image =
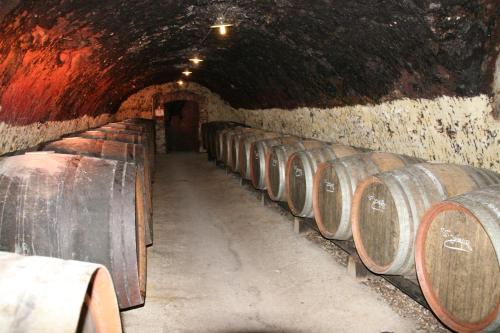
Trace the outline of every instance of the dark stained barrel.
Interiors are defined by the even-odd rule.
[[[285,202],[287,201],[286,192],[286,165],[289,157],[294,153],[298,151],[317,148],[325,145],[327,143],[314,140],[301,140],[294,143],[275,146],[272,147],[270,152],[266,157],[266,185],[267,191],[271,200]]]
[[[104,332],[115,333],[122,332],[119,312],[112,280],[106,268],[101,265],[75,261],[68,261],[52,258],[33,256],[22,256],[12,253],[0,252],[0,330],[5,333],[34,333],[57,332],[100,333]]]
[[[243,179],[250,180],[251,178],[250,169],[250,165],[253,157],[252,152],[252,147],[253,143],[260,140],[269,139],[274,139],[282,136],[281,134],[272,132],[258,132],[244,137],[240,142],[239,157],[238,156],[239,163],[238,163],[240,174]]]
[[[425,297],[433,312],[448,326],[457,332],[500,332],[500,185],[495,185],[453,197],[432,206],[423,217],[418,231],[416,243],[416,264],[419,281]]]
[[[489,185],[500,183],[500,175],[491,171],[461,165],[421,163],[413,165],[407,167],[370,176],[359,183],[354,194],[351,215],[353,236],[358,253],[367,267],[378,274],[414,275],[415,271],[414,251],[416,233],[422,217],[426,210],[432,205],[449,197],[465,193]]]
[[[312,202],[314,177],[319,164],[330,160],[334,160],[359,153],[359,151],[352,147],[338,144],[329,144],[318,148],[296,152],[289,157],[286,169],[286,194],[288,205],[291,211],[295,216],[304,217],[313,217],[313,204]]]
[[[250,147],[249,160],[249,170],[250,178],[254,187],[257,189],[264,190],[266,189],[265,179],[266,171],[266,157],[270,151],[273,146],[291,144],[301,140],[300,138],[293,136],[284,136],[275,138],[259,140],[252,143]]]
[[[135,163],[142,178],[143,194],[143,204],[145,208],[144,221],[140,222],[145,225],[145,239],[146,245],[151,245],[153,241],[152,208],[152,199],[151,178],[148,160],[148,156],[145,153],[143,145],[127,143],[115,141],[99,140],[75,137],[71,137],[48,144],[42,149],[46,151],[53,151],[57,153],[78,155],[96,157]]]
[[[98,263],[107,267],[111,273],[116,291],[119,305],[123,309],[143,304],[146,287],[146,247],[144,241],[144,226],[140,224],[143,214],[141,178],[137,171],[135,164],[113,160],[45,152],[37,152],[0,159],[0,194],[2,210],[0,217],[0,250],[26,255],[36,255]]]
[[[248,128],[248,129],[239,133],[234,134],[231,138],[230,145],[229,149],[231,150],[229,157],[228,166],[231,171],[240,173],[240,158],[241,140],[242,140],[248,137],[252,137],[260,133],[266,133],[259,129]]]
[[[402,168],[411,164],[420,163],[424,162],[423,160],[402,155],[380,152],[369,152],[371,153],[358,154],[323,163],[319,165],[314,178],[313,191],[313,204],[314,216],[317,225],[322,235],[326,238],[331,239],[346,240],[352,238],[352,232],[350,220],[352,198],[358,183],[368,176],[387,171]]]

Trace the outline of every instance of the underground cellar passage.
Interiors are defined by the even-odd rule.
[[[243,0],[41,1],[3,0],[0,9],[0,332],[213,332],[217,333],[372,332],[500,332],[500,4],[494,0],[247,1]]]

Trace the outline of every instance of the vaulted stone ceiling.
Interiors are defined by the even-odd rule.
[[[496,0],[326,0],[311,1],[267,0],[201,1],[138,0],[134,1],[102,0],[69,0],[35,1],[1,0],[0,9],[0,120],[17,124],[66,119],[115,111],[122,101],[132,93],[148,85],[177,80],[189,57],[198,52],[205,60],[190,78],[219,94],[234,106],[250,108],[312,106],[320,107],[361,103],[372,103],[403,97],[468,96],[491,92],[495,61],[498,54],[500,6]],[[224,38],[208,28],[221,14],[234,25]]]

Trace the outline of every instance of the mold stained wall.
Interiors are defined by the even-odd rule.
[[[37,122],[27,125],[11,125],[4,122],[0,122],[0,155],[19,150],[31,149],[41,143],[57,139],[64,135],[101,126],[107,123],[114,121],[114,116],[110,114],[102,114],[95,117],[88,116],[86,115],[75,119],[60,121]]]
[[[493,118],[493,98],[483,95],[472,97],[440,97],[432,100],[424,99],[401,99],[374,105],[360,105],[328,108],[324,109],[304,107],[288,110],[278,108],[253,110],[245,109],[234,109],[215,94],[203,87],[191,82],[185,89],[205,97],[209,121],[220,120],[238,121],[250,126],[267,130],[371,149],[415,156],[432,161],[472,165],[500,172],[500,120]],[[137,116],[151,115],[151,107],[152,95],[157,92],[168,94],[178,90],[174,83],[149,87],[132,96],[122,105],[117,115],[118,119]]]

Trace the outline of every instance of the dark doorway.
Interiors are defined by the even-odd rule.
[[[199,148],[198,132],[199,116],[199,110],[198,103],[191,101],[176,101],[165,104],[165,125],[166,147],[167,152],[176,151],[197,151]]]

